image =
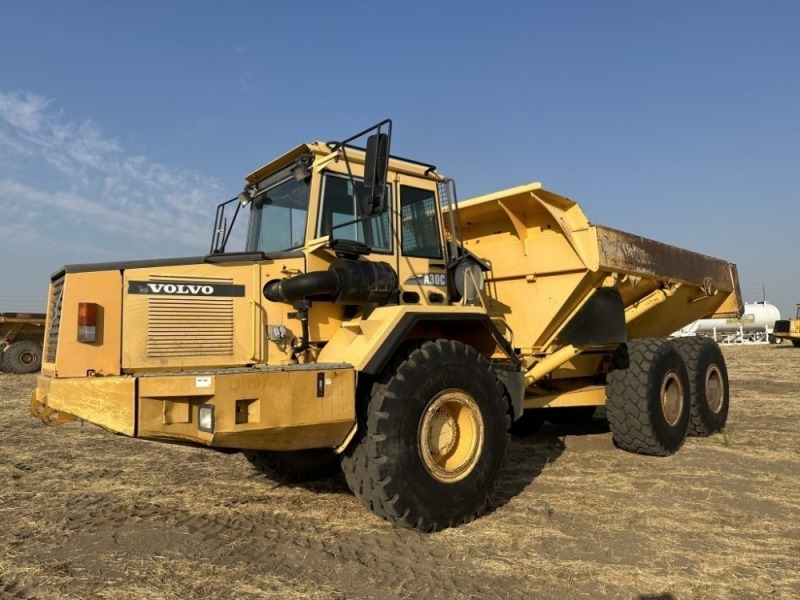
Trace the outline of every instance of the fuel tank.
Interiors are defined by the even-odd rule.
[[[717,332],[722,333],[742,330],[746,332],[755,330],[771,332],[776,321],[780,319],[780,313],[777,307],[766,302],[758,302],[754,303],[745,303],[743,313],[740,318],[710,318],[697,320],[676,332],[675,336],[684,336]]]

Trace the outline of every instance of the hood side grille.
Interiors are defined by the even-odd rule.
[[[65,275],[51,283],[50,295],[48,307],[48,315],[50,319],[45,338],[45,351],[44,349],[45,362],[54,363],[56,358],[56,353],[58,344],[64,285],[65,281]]]
[[[150,297],[148,301],[147,357],[204,356],[232,356],[234,352],[234,335],[233,298],[202,298]]]

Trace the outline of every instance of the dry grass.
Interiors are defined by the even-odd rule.
[[[27,415],[33,376],[0,375],[0,598],[72,598],[145,599],[212,598],[415,598],[420,596],[466,598],[615,598],[702,599],[797,598],[800,594],[800,397],[800,348],[759,346],[726,349],[733,390],[731,415],[724,435],[689,440],[677,455],[664,459],[635,456],[615,449],[602,419],[587,427],[550,427],[531,439],[514,439],[496,510],[471,525],[429,536],[394,528],[371,515],[351,496],[342,479],[304,487],[279,486],[254,473],[242,457],[127,439],[78,422],[50,430]]]

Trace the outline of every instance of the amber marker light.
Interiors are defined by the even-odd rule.
[[[86,343],[96,342],[98,303],[81,302],[78,306],[78,341]]]

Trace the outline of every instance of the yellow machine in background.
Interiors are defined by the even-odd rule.
[[[800,304],[798,304],[796,318],[788,320],[779,320],[775,321],[773,335],[777,340],[781,341],[785,339],[790,341],[796,347],[800,347]]]
[[[40,370],[42,358],[42,341],[46,315],[39,313],[10,313],[0,313],[0,370],[15,373],[32,373]]]
[[[534,430],[543,417],[565,407],[590,416],[596,406],[605,405],[616,445],[633,452],[663,456],[677,452],[688,432],[704,436],[722,428],[727,417],[729,390],[724,361],[717,345],[708,340],[668,341],[661,338],[702,316],[740,305],[736,269],[729,263],[590,223],[578,205],[533,183],[457,204],[454,182],[438,174],[434,166],[389,155],[392,123],[385,121],[342,142],[302,144],[248,176],[244,193],[218,207],[211,252],[203,257],[67,266],[54,274],[50,287],[43,369],[32,398],[32,413],[50,425],[83,418],[113,431],[140,438],[241,450],[256,467],[280,479],[299,481],[325,476],[341,466],[353,493],[377,515],[404,526],[429,532],[468,521],[485,511],[505,459],[510,425],[520,434]],[[250,214],[245,251],[226,252],[237,213],[246,208]],[[349,144],[368,135],[365,150]],[[236,210],[228,227],[225,211]]]

